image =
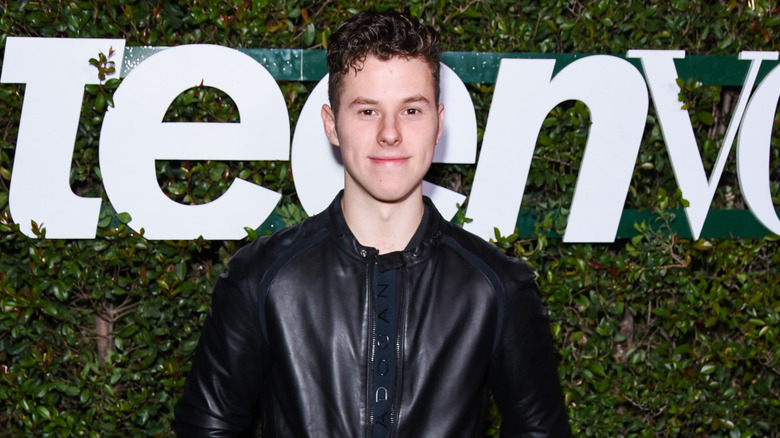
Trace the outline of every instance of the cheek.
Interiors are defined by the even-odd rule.
[[[350,137],[350,140],[344,140],[342,136],[342,142],[340,148],[343,164],[346,166],[351,166],[359,161],[361,154],[359,148],[353,147],[355,139]]]

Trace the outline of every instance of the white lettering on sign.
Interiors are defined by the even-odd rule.
[[[780,68],[776,67],[766,76],[754,93],[746,110],[739,135],[737,149],[737,169],[740,186],[745,200],[754,216],[769,230],[775,234],[780,234],[780,221],[775,210],[769,185],[770,179],[770,151],[772,130],[776,123],[774,115],[780,96]],[[777,52],[772,59],[777,59]]]
[[[130,213],[132,220],[128,225],[137,230],[143,228],[148,239],[191,239],[200,236],[209,239],[241,239],[247,234],[243,227],[257,228],[272,212],[281,197],[278,193],[237,178],[223,195],[209,203],[198,205],[185,205],[171,201],[160,188],[156,176],[155,160],[289,160],[289,118],[283,95],[270,73],[250,57],[236,50],[214,45],[184,45],[164,50],[150,57],[131,71],[114,94],[115,107],[108,110],[103,123],[100,142],[100,165],[107,195],[116,210]],[[240,123],[161,123],[172,101],[181,93],[201,84],[220,89],[230,96],[238,108]]]
[[[688,113],[682,106],[677,97],[681,90],[676,81],[678,76],[673,61],[678,58],[684,58],[685,53],[681,51],[631,50],[626,56],[640,58],[654,102],[674,173],[684,199],[689,200],[689,206],[685,210],[693,237],[697,240],[702,229],[739,126],[761,63],[763,59],[772,60],[778,58],[777,53],[761,52],[741,52],[740,60],[751,60],[751,65],[735,110],[729,123],[724,139],[709,180],[706,175],[702,160]]]
[[[595,55],[573,62],[552,78],[555,60],[517,59],[502,58],[466,216],[474,219],[464,227],[483,237],[492,236],[494,226],[503,234],[511,234],[514,229],[532,159],[537,137],[545,118],[556,105],[567,100],[581,100],[590,108],[592,122],[563,240],[567,242],[609,242],[614,241],[645,125],[648,105],[647,89],[641,75],[629,62],[613,56]]]
[[[46,236],[50,238],[94,238],[102,199],[78,197],[70,188],[70,170],[84,93],[84,85],[99,83],[97,71],[88,61],[102,52],[107,55],[112,48],[120,57],[124,52],[124,40],[89,39],[19,38],[9,37],[6,42],[2,73],[0,82],[26,84],[9,193],[9,208],[13,218],[24,234],[34,237],[31,220],[46,228]],[[118,77],[117,73],[106,77]]]
[[[649,86],[678,184],[690,205],[685,211],[695,238],[699,236],[738,128],[737,165],[740,183],[747,205],[758,220],[774,233],[780,234],[780,226],[769,188],[769,154],[774,115],[780,92],[780,67],[775,67],[750,96],[762,60],[778,60],[778,52],[741,52],[740,59],[750,61],[750,69],[711,176],[707,179],[687,112],[681,109],[674,59],[685,57],[682,51],[631,50],[627,56],[641,59],[645,78],[627,60],[599,54],[578,59],[553,77],[554,59],[502,59],[466,215],[474,220],[465,227],[488,239],[496,226],[502,234],[513,233],[539,131],[549,111],[564,100],[580,100],[590,108],[591,123],[564,236],[566,242],[614,242],[645,126]],[[287,160],[290,155],[288,112],[280,89],[266,68],[237,50],[219,46],[191,45],[166,49],[142,61],[121,83],[114,94],[115,107],[107,110],[101,133],[99,159],[106,192],[115,210],[131,214],[130,226],[151,239],[239,239],[245,235],[244,227],[256,228],[271,214],[281,195],[238,178],[217,200],[201,205],[182,205],[168,198],[158,185],[154,160]],[[34,238],[30,220],[43,225],[49,238],[94,238],[101,199],[77,197],[70,188],[69,174],[85,84],[98,84],[97,72],[87,61],[112,48],[122,59],[124,40],[64,39],[8,37],[0,82],[26,84],[9,196],[9,210],[23,233]],[[319,110],[327,100],[327,81],[318,83],[304,106],[293,136],[291,163],[300,200],[308,213],[321,211],[344,184],[339,156],[324,136]],[[433,161],[443,163],[473,163],[476,151],[476,121],[473,104],[463,83],[449,68],[442,68],[442,96],[446,115],[443,135]],[[201,84],[219,89],[231,97],[238,107],[240,123],[162,123],[169,105],[180,93]],[[424,181],[424,190],[447,217],[454,215],[463,196]]]

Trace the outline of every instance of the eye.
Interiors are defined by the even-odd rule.
[[[416,108],[408,108],[405,112],[410,115],[415,115],[420,113],[420,110]]]
[[[364,109],[359,111],[359,114],[365,116],[370,116],[375,114],[375,111],[371,109]]]

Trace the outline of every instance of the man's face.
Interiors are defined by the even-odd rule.
[[[436,105],[432,74],[427,64],[419,59],[393,58],[385,62],[370,56],[365,59],[362,70],[356,73],[351,71],[344,76],[337,117],[327,105],[323,106],[322,115],[326,133],[331,143],[340,147],[345,169],[345,194],[366,196],[378,201],[391,203],[404,200],[417,193],[421,194],[422,180],[430,166],[436,144],[441,136],[443,120],[443,104]]]

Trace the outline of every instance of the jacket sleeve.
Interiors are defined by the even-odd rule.
[[[178,437],[220,437],[253,436],[257,425],[256,420],[260,405],[262,379],[266,372],[267,354],[260,327],[258,311],[256,269],[250,269],[246,255],[242,258],[237,255],[230,261],[228,274],[220,276],[215,287],[212,299],[212,306],[203,328],[198,347],[184,386],[184,393],[175,408],[175,422]]]
[[[501,438],[518,437],[570,437],[571,433],[557,370],[557,363],[553,347],[548,316],[539,299],[531,270],[524,263],[516,261],[513,278],[504,294],[504,318],[499,340],[492,358],[490,377],[491,392],[502,416]]]

